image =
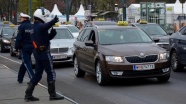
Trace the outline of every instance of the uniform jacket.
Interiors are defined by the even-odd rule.
[[[30,36],[32,29],[32,25],[29,20],[25,20],[25,22],[24,20],[18,28],[18,33],[16,38],[15,47],[16,49],[20,49],[24,46],[22,45],[32,45],[31,37]]]
[[[46,48],[47,49],[48,49],[50,45],[50,40],[57,34],[53,32],[52,31],[49,35],[48,31],[55,23],[55,21],[53,20],[47,23],[43,23],[39,21],[35,21],[34,24],[34,28],[33,26],[34,30],[34,33],[31,35],[33,36],[32,40],[35,41],[35,42],[38,48],[40,46],[45,46]]]

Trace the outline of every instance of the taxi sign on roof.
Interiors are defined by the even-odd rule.
[[[140,20],[139,23],[142,24],[147,24],[147,21],[145,20]]]
[[[10,27],[15,27],[15,25],[14,24],[10,24]]]
[[[128,26],[128,22],[126,21],[118,21],[117,25],[118,23],[118,26]]]
[[[4,24],[9,24],[9,21],[4,21]]]
[[[65,25],[72,24],[72,22],[63,22],[62,25]]]
[[[55,23],[54,27],[59,27],[59,24],[57,23]]]

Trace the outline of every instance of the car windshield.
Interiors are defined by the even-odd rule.
[[[56,35],[53,39],[73,39],[73,37],[69,30],[67,29],[56,29],[57,34]]]
[[[99,44],[104,45],[122,44],[131,43],[151,43],[152,41],[152,39],[143,31],[139,29],[133,28],[126,28],[124,29],[109,29],[99,30],[98,32],[99,40]]]
[[[72,33],[76,33],[79,32],[79,29],[75,26],[64,26],[67,27]]]
[[[3,28],[2,32],[4,33],[2,34],[3,36],[8,38],[12,36],[13,34],[17,29],[15,28]]]
[[[136,26],[142,29],[148,34],[151,36],[156,35],[167,35],[167,34],[159,25],[155,24],[136,24]]]

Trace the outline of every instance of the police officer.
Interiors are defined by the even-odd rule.
[[[50,40],[56,35],[56,31],[52,29],[49,35],[48,31],[55,23],[59,21],[58,17],[56,15],[51,21],[46,23],[46,17],[48,17],[50,13],[48,10],[42,7],[43,8],[37,9],[34,13],[34,27],[33,25],[34,32],[32,36],[31,36],[34,48],[34,49],[33,53],[36,61],[36,68],[35,73],[28,86],[25,92],[25,100],[28,101],[35,101],[40,100],[32,95],[32,94],[35,87],[40,80],[41,80],[44,69],[47,74],[48,90],[49,95],[50,95],[49,99],[52,100],[57,100],[64,99],[64,97],[57,94],[55,90],[55,81],[56,75],[54,70],[50,52]]]
[[[18,28],[18,33],[16,39],[15,46],[16,50],[20,50],[22,54],[22,63],[19,70],[18,75],[18,79],[16,80],[20,83],[22,83],[24,76],[27,70],[30,79],[31,79],[34,73],[33,69],[32,71],[31,55],[33,51],[34,48],[32,44],[30,34],[32,27],[29,18],[30,20],[30,16],[26,14],[22,13],[20,13],[20,16],[21,24]]]

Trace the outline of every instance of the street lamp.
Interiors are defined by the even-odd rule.
[[[68,3],[69,5],[69,0],[66,0],[66,22],[70,21],[69,20],[69,10]]]
[[[32,0],[30,0],[30,10],[31,22],[33,17],[32,12]]]
[[[122,4],[123,12],[123,21],[126,21],[126,0],[122,0]]]

